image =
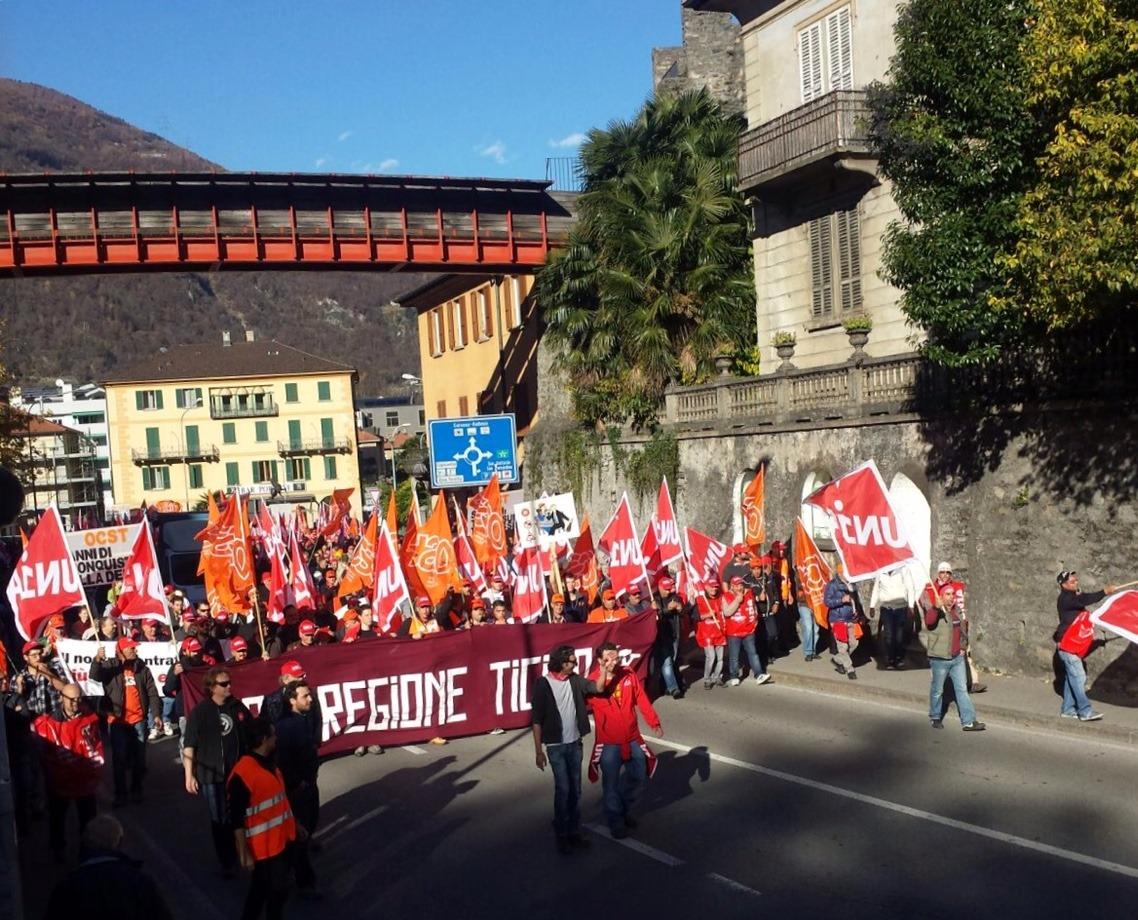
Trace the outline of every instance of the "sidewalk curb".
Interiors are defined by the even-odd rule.
[[[989,704],[988,695],[984,694],[976,702],[977,712],[985,719],[1009,722],[1028,729],[1039,729],[1089,740],[1111,741],[1138,747],[1138,731],[1111,725],[1106,721],[1085,725],[1075,720],[1062,719],[1058,716],[1048,717],[1012,708]],[[831,695],[866,700],[883,700],[898,703],[914,704],[924,716],[927,711],[928,695],[893,689],[841,679],[806,675],[778,670],[776,663],[770,670],[773,685],[783,684],[789,686],[815,690]]]

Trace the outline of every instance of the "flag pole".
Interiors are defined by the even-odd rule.
[[[240,493],[237,497],[237,512],[239,526],[241,530],[241,537],[249,562],[251,577],[253,572],[253,565],[249,534],[246,529],[247,521],[246,514],[242,506]],[[267,653],[267,648],[256,583],[254,578],[250,591],[260,639],[262,654]]]

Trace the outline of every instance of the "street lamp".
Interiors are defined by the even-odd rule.
[[[400,429],[408,427],[408,423],[403,423],[390,430],[388,439],[391,443],[392,459],[392,479],[393,493],[397,492],[397,473],[395,456],[394,435],[398,433]]]
[[[191,403],[187,405],[181,414],[180,421],[180,428],[182,440],[185,492],[184,494],[185,500],[184,510],[189,511],[189,467],[188,446],[185,425],[185,418],[187,413],[193,409],[200,408],[203,403],[201,397],[195,394]]]

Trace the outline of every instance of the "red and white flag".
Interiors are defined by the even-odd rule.
[[[658,543],[653,525],[655,518],[651,518],[645,530],[641,543],[641,554],[644,561],[645,568],[651,580],[655,582],[657,575],[662,568]]]
[[[515,572],[511,612],[515,621],[525,623],[534,621],[540,616],[546,605],[545,580],[541,558],[542,552],[538,546],[532,546],[519,550],[515,555],[513,561]]]
[[[27,640],[34,639],[44,620],[73,606],[86,604],[80,576],[66,543],[62,524],[57,507],[53,503],[42,516],[15,566],[6,591],[7,598],[15,614],[15,622],[22,636]]]
[[[393,538],[386,521],[382,520],[379,525],[376,541],[376,552],[374,564],[374,580],[372,588],[372,603],[378,631],[382,634],[394,632],[398,628],[401,618],[400,604],[410,601],[410,595]]]
[[[588,516],[586,514],[581,523],[581,531],[575,545],[574,550],[564,568],[568,575],[581,579],[581,584],[590,604],[595,603],[599,585],[599,575],[593,540]]]
[[[917,559],[894,509],[875,462],[870,460],[846,474],[828,483],[806,497],[803,502],[823,509],[829,514],[833,525],[833,538],[847,578],[851,582],[866,580],[891,571]]]
[[[460,574],[464,579],[472,584],[474,593],[480,596],[486,593],[489,589],[484,573],[478,563],[475,552],[465,532],[460,532],[454,542],[455,555]]]
[[[278,545],[274,546],[270,555],[270,574],[267,603],[267,617],[271,622],[278,623],[285,622],[284,608],[291,603],[293,593],[284,555],[283,540]]]
[[[154,618],[170,623],[167,601],[149,525],[144,523],[124,564],[121,591],[114,604],[114,614],[124,619]]]
[[[1089,616],[1093,624],[1138,644],[1138,590],[1127,590],[1112,595],[1097,609]],[[1074,629],[1076,624],[1072,624],[1067,633]]]
[[[290,548],[291,554],[290,558],[291,568],[289,589],[291,594],[290,602],[294,604],[301,611],[307,609],[314,610],[316,606],[316,589],[310,572],[301,554],[298,541],[293,537]]]
[[[654,532],[659,558],[659,568],[662,569],[682,559],[684,555],[680,534],[668,484],[665,477],[662,481],[658,494],[656,511],[651,520],[651,528]]]
[[[612,517],[600,537],[598,546],[609,558],[608,576],[617,597],[627,592],[633,584],[639,584],[646,594],[651,588],[626,492],[622,497]]]
[[[695,591],[703,591],[710,581],[722,582],[724,571],[730,560],[729,546],[693,528],[689,527],[685,531],[688,549],[688,559],[690,564],[689,578]]]

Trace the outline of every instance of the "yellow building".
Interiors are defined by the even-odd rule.
[[[529,296],[534,281],[531,275],[490,276],[443,274],[399,298],[402,306],[417,310],[423,402],[427,420],[502,413],[514,413],[519,437],[524,435],[537,419],[537,352],[541,331],[536,302]]]
[[[218,344],[174,346],[111,375],[106,381],[108,436],[115,506],[122,509],[167,502],[191,509],[206,491],[238,492],[260,498],[302,503],[322,500],[338,488],[355,488],[351,501],[357,514],[361,507],[354,401],[355,369],[271,340],[259,341],[248,331],[243,341],[231,341],[227,332]]]

